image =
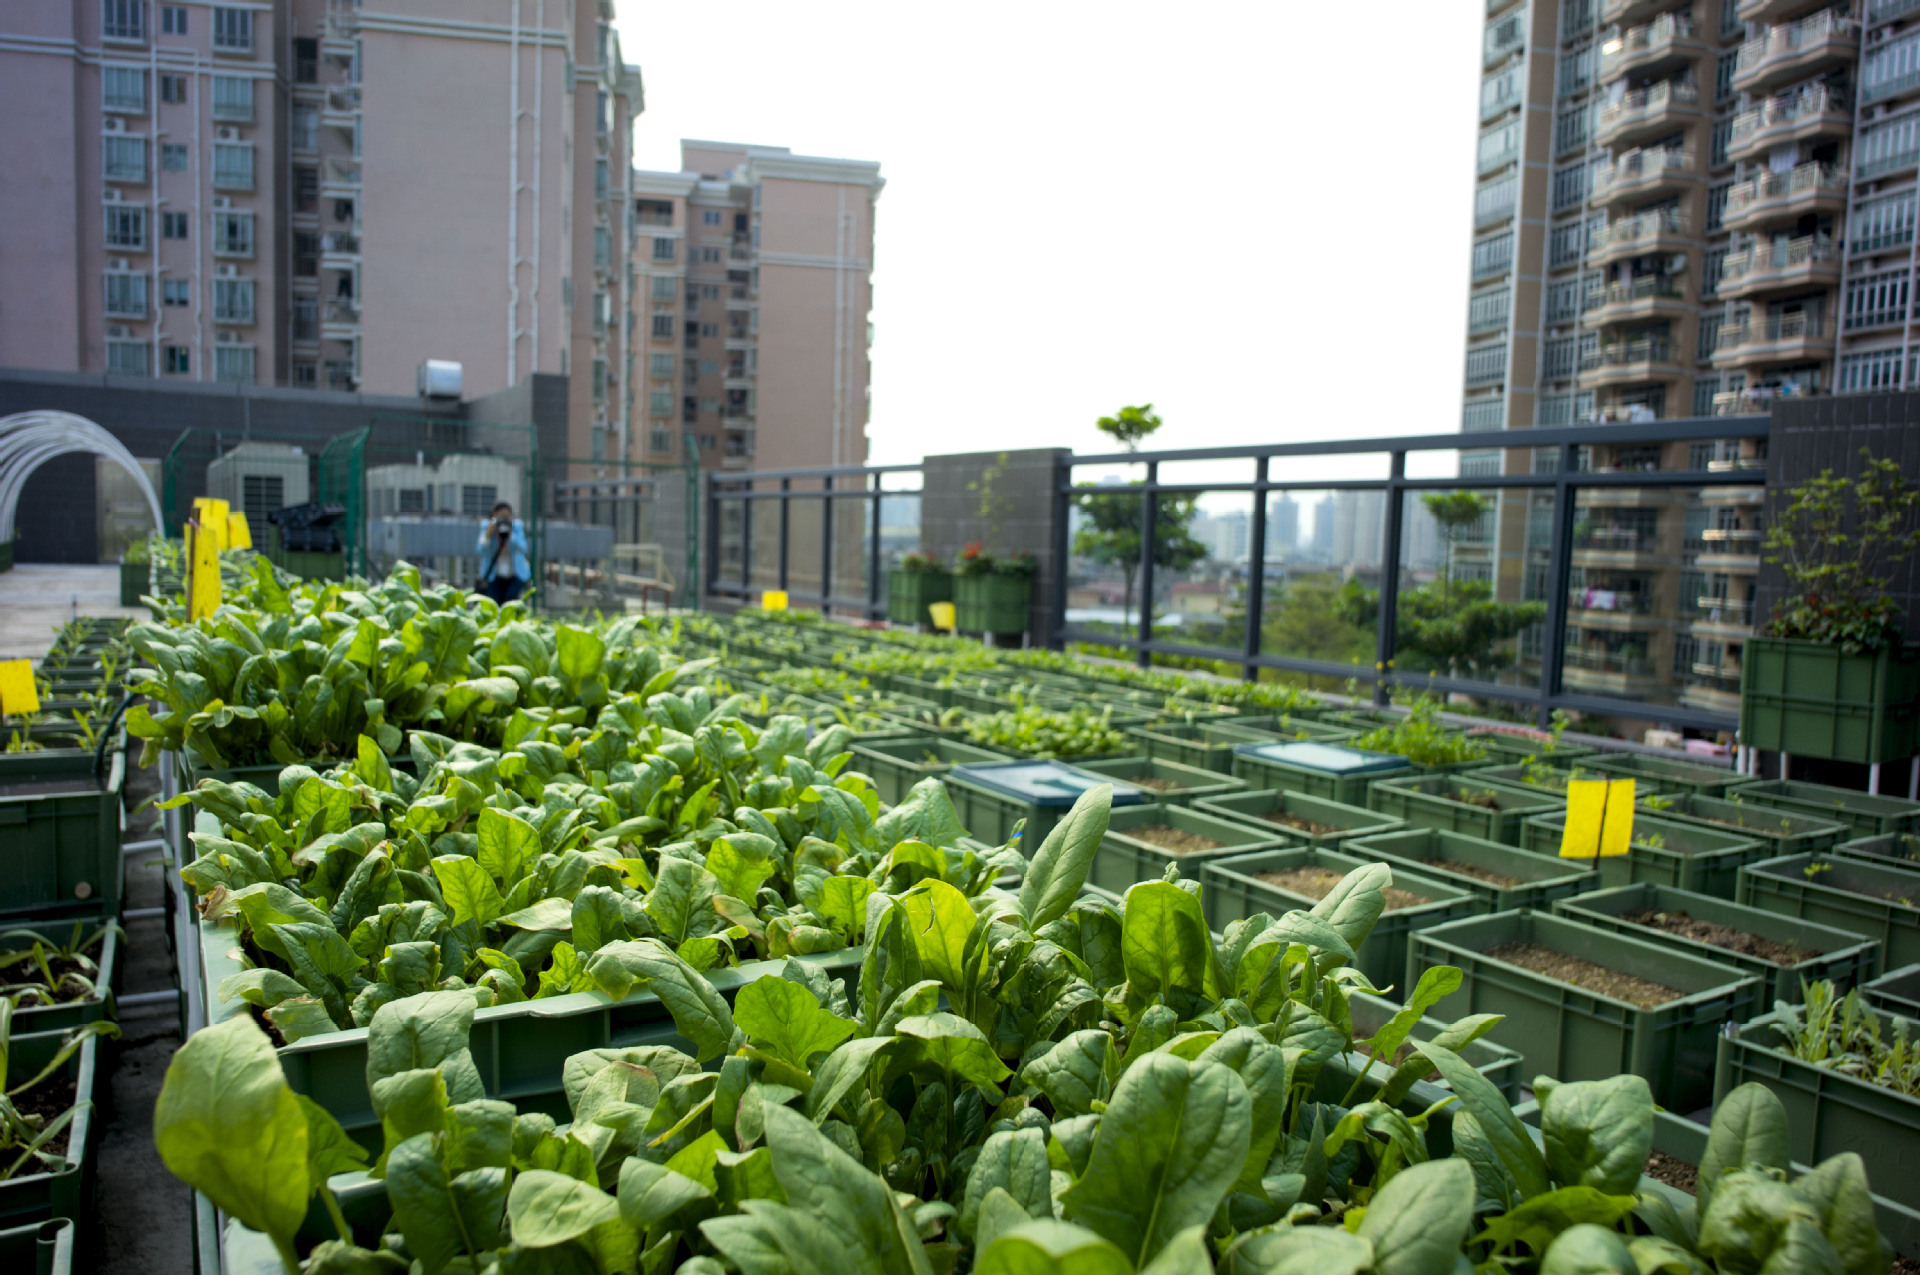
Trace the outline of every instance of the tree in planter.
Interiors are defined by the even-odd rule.
[[[1920,548],[1920,489],[1910,485],[1897,462],[1862,449],[1865,467],[1857,478],[1835,478],[1829,469],[1783,495],[1769,522],[1764,542],[1768,563],[1780,565],[1794,593],[1776,603],[1767,633],[1768,637],[1833,644],[1849,656],[1899,648],[1903,642],[1903,613],[1886,592],[1897,567]]]

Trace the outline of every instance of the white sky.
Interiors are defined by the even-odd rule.
[[[1271,0],[1267,3],[970,3],[730,0],[725,6],[622,3],[618,22],[624,58],[642,66],[647,108],[635,127],[636,167],[675,170],[682,136],[788,146],[797,153],[879,160],[887,183],[877,213],[871,460],[916,461],[926,453],[1044,446],[1110,450],[1091,423],[1123,404],[1151,401],[1168,422],[1154,444],[1179,448],[1458,430],[1484,0]]]

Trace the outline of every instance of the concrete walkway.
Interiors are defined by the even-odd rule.
[[[119,607],[119,568],[116,564],[94,565],[22,564],[0,574],[0,660],[37,659],[50,648],[56,627],[77,616],[130,616],[142,619],[150,618],[145,607],[125,608]]]

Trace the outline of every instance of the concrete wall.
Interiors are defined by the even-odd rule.
[[[1052,639],[1052,602],[1056,580],[1066,564],[1055,562],[1054,488],[1059,460],[1070,453],[1067,449],[1035,449],[1019,451],[928,456],[925,461],[921,519],[921,550],[950,563],[968,543],[979,540],[990,554],[1003,555],[1022,549],[1032,555],[1036,563],[1029,641],[1042,646]]]

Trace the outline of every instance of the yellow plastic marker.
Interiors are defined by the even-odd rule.
[[[955,631],[956,615],[955,605],[948,601],[929,603],[929,611],[933,626],[936,630]]]
[[[251,549],[250,526],[246,515],[242,513],[228,513],[226,523],[226,547],[232,549]]]
[[[11,716],[38,712],[40,707],[31,660],[0,661],[0,713]]]
[[[1559,855],[1564,858],[1597,858],[1623,856],[1630,852],[1634,807],[1635,780],[1629,778],[1616,780],[1572,780],[1567,785],[1567,813]]]
[[[762,592],[761,603],[762,609],[766,611],[783,611],[789,608],[789,596],[786,591],[778,590],[770,590]]]
[[[186,527],[187,539],[189,621],[213,615],[221,603],[221,582],[218,540],[210,529],[190,523]]]

